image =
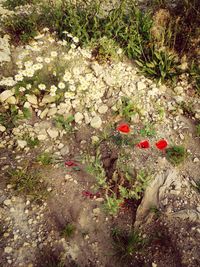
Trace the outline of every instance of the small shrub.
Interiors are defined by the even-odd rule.
[[[38,172],[35,172],[35,170],[29,169],[28,166],[27,166],[20,170],[13,170],[8,172],[8,175],[10,179],[9,182],[11,184],[15,187],[13,187],[20,195],[21,193],[27,196],[31,197],[32,200],[40,200],[47,197],[46,185],[45,184],[41,182],[41,177]]]
[[[131,260],[135,253],[140,251],[144,249],[145,245],[147,244],[147,240],[142,237],[139,233],[139,232],[135,230],[131,230],[129,233],[121,230],[115,229],[112,231],[112,235],[114,242],[114,248],[116,252],[115,256],[116,255],[121,261],[128,263],[130,263]]]
[[[31,137],[27,134],[24,134],[22,138],[24,140],[27,142],[27,146],[30,148],[34,148],[39,145],[40,142],[38,138],[36,137]]]
[[[45,153],[40,153],[42,154],[38,155],[36,159],[37,159],[37,161],[43,165],[49,165],[53,163],[53,159],[52,155],[48,152],[43,152]]]
[[[66,118],[65,119],[63,115],[57,115],[54,119],[55,125],[58,127],[63,129],[69,133],[71,133],[75,130],[73,128],[72,123],[74,120],[74,116],[71,115]]]
[[[140,132],[141,136],[144,137],[151,137],[155,136],[156,132],[153,125],[152,124],[148,124],[144,126],[145,127],[141,129]]]
[[[104,204],[104,208],[110,215],[114,215],[114,216],[118,213],[120,208],[120,204],[124,203],[123,202],[123,199],[118,199],[114,194],[110,196],[106,195],[106,202]]]
[[[182,146],[175,146],[177,145],[170,147],[166,149],[166,156],[169,161],[170,162],[174,165],[178,165],[184,161],[186,157],[186,151],[184,147]]]
[[[63,236],[68,239],[69,238],[73,237],[73,236],[75,232],[76,228],[73,224],[69,223],[64,227],[64,228],[62,232],[62,236]]]

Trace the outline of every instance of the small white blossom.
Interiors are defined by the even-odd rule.
[[[19,87],[19,91],[22,92],[23,92],[27,89],[24,87]]]
[[[15,74],[15,80],[18,81],[23,81],[23,76],[21,74],[17,74],[16,76]]]
[[[51,59],[50,58],[46,58],[44,59],[45,63],[50,63],[51,61]]]
[[[74,43],[78,43],[79,42],[79,38],[77,37],[73,37],[73,39]]]
[[[56,92],[57,88],[55,85],[52,85],[50,88],[51,93],[52,92]]]
[[[65,88],[65,84],[62,82],[61,81],[58,85],[58,86],[60,89],[64,89]]]
[[[31,84],[27,84],[26,87],[27,89],[31,89],[32,85]]]
[[[71,44],[71,48],[74,49],[76,48],[76,45],[75,44]]]
[[[42,57],[38,57],[37,56],[36,61],[41,63],[42,61],[43,63],[43,58]]]
[[[39,84],[38,87],[40,90],[45,90],[46,89],[46,85],[44,84]]]
[[[56,51],[52,51],[51,53],[51,57],[57,57],[58,53]]]

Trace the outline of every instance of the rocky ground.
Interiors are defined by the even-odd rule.
[[[97,267],[128,266],[189,266],[194,267],[200,265],[198,247],[200,239],[199,173],[200,167],[200,141],[195,125],[200,119],[200,101],[188,79],[187,75],[183,75],[173,86],[159,84],[141,75],[135,65],[127,60],[120,48],[116,48],[115,57],[108,62],[99,62],[90,49],[79,48],[77,37],[70,36],[73,40],[72,45],[58,39],[45,28],[29,45],[16,47],[10,44],[9,36],[2,34],[0,41],[0,137],[0,164],[1,168],[0,183],[0,266],[93,266]],[[103,167],[108,179],[113,177],[116,167],[111,161],[121,159],[123,167],[130,165],[133,172],[145,171],[150,178],[142,199],[121,207],[117,215],[113,215],[105,210],[106,191],[98,188],[95,175],[88,172],[88,162],[93,159],[97,146],[103,162]],[[117,227],[128,230],[133,228],[139,230],[143,239],[148,239],[148,244],[141,250],[137,250],[127,262],[117,257],[111,231]],[[157,149],[154,143],[164,138],[169,145],[182,145],[186,150],[184,161],[176,167],[167,160],[166,153]],[[121,122],[129,124],[131,130],[129,135],[133,143],[119,148],[111,138],[117,135],[117,127]],[[142,149],[134,144],[147,139],[150,143],[150,148]],[[73,226],[72,236],[64,231],[67,225]]]

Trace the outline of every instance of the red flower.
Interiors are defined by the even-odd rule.
[[[124,123],[124,124],[119,125],[117,128],[118,131],[122,133],[129,133],[130,132],[130,128],[128,124]]]
[[[65,166],[71,167],[78,166],[74,161],[68,160],[70,161],[66,161],[65,163]]]
[[[156,147],[160,150],[164,150],[167,146],[168,144],[166,140],[162,139],[160,140],[159,141],[155,143]]]
[[[142,141],[138,144],[137,145],[138,147],[144,149],[142,148],[146,149],[144,148],[150,148],[150,144],[148,140],[143,140],[145,141]]]

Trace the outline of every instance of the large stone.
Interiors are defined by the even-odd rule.
[[[40,117],[42,119],[46,117],[49,110],[50,109],[46,108],[41,112]]]
[[[101,128],[102,124],[102,121],[100,117],[99,116],[95,116],[91,121],[90,123],[93,128],[97,129]]]
[[[15,105],[17,102],[16,98],[13,96],[9,96],[11,97],[7,98],[5,102],[12,105]]]
[[[53,128],[49,128],[47,131],[47,132],[52,139],[54,139],[58,137],[59,133],[59,131],[57,129]]]
[[[74,115],[74,118],[76,123],[81,124],[82,121],[84,117],[82,113],[78,112]]]
[[[139,81],[137,84],[137,89],[140,90],[144,90],[146,88],[146,84],[143,82]]]
[[[5,132],[6,131],[6,127],[2,125],[0,125],[0,132]]]
[[[14,95],[14,93],[10,90],[7,90],[3,91],[0,95],[0,102],[4,102],[6,100],[10,97]]]
[[[24,140],[17,140],[18,146],[19,147],[23,149],[24,148],[27,146],[27,142]]]
[[[37,97],[34,95],[26,95],[28,102],[33,105],[37,105],[38,104]]]
[[[98,108],[98,112],[101,114],[105,114],[108,110],[108,106],[107,105],[103,105]]]
[[[52,103],[55,102],[55,97],[53,96],[47,95],[46,94],[43,98],[41,103],[44,104]]]

